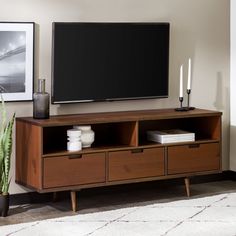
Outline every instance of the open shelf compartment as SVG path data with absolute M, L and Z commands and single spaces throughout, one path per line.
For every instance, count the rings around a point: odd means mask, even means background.
M 107 123 L 91 124 L 92 129 L 95 133 L 95 140 L 90 149 L 90 150 L 95 149 L 99 152 L 99 149 L 109 149 L 119 147 L 134 147 L 138 146 L 138 124 L 135 120 L 131 122 L 125 122 Z M 66 152 L 67 148 L 67 130 L 73 128 L 73 126 L 55 126 L 51 127 L 43 127 L 43 155 L 45 155 L 60 152 Z M 87 150 L 86 148 L 82 150 Z
M 140 121 L 139 126 L 139 145 L 145 145 L 154 144 L 155 142 L 148 141 L 147 138 L 147 131 L 154 130 L 162 130 L 179 129 L 195 133 L 195 141 L 208 140 L 216 141 L 220 140 L 221 130 L 220 116 L 209 116 L 207 117 L 200 117 L 186 118 L 172 119 L 158 120 Z

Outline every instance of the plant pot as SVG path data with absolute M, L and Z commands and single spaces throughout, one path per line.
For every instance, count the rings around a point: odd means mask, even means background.
M 0 216 L 5 217 L 8 215 L 9 207 L 9 194 L 0 194 Z

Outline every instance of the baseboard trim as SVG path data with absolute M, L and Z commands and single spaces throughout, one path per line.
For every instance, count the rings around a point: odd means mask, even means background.
M 227 175 L 226 176 L 228 180 L 232 180 L 235 181 L 236 179 L 236 171 L 234 171 L 228 170 L 230 171 L 225 171 L 222 173 Z
M 90 196 L 95 194 L 109 192 L 131 191 L 138 188 L 152 188 L 156 185 L 160 186 L 161 185 L 183 185 L 184 183 L 183 178 L 179 178 L 175 179 L 161 180 L 156 181 L 148 182 L 137 183 L 122 185 L 102 187 L 93 188 L 89 189 L 85 189 L 82 191 L 84 195 Z M 47 193 L 27 192 L 29 193 L 14 194 L 10 195 L 10 205 L 16 205 L 44 203 L 53 201 L 53 193 Z M 223 171 L 222 173 L 216 174 L 197 176 L 191 177 L 191 184 L 195 184 L 211 182 L 220 181 L 231 180 L 236 181 L 236 172 L 232 171 Z M 70 195 L 68 191 L 58 193 L 58 200 L 70 199 Z

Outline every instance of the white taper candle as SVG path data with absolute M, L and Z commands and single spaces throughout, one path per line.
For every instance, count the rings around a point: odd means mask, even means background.
M 179 93 L 179 97 L 183 97 L 183 65 L 181 65 L 180 70 L 180 82 Z
M 188 65 L 188 79 L 187 86 L 187 90 L 191 90 L 191 58 L 189 58 Z

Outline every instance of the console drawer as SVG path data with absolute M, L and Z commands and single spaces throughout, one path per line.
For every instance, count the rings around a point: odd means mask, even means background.
M 105 182 L 105 153 L 98 153 L 96 154 L 91 154 L 73 155 L 63 156 L 44 158 L 43 188 L 47 188 L 69 186 L 92 183 Z
M 109 181 L 124 180 L 139 178 L 159 176 L 164 175 L 164 148 L 152 148 L 148 149 L 138 149 L 125 151 L 109 152 Z
M 168 147 L 168 174 L 172 174 L 187 173 L 204 171 L 219 170 L 220 168 L 220 143 L 209 143 L 207 144 L 193 144 L 180 146 L 176 146 Z

